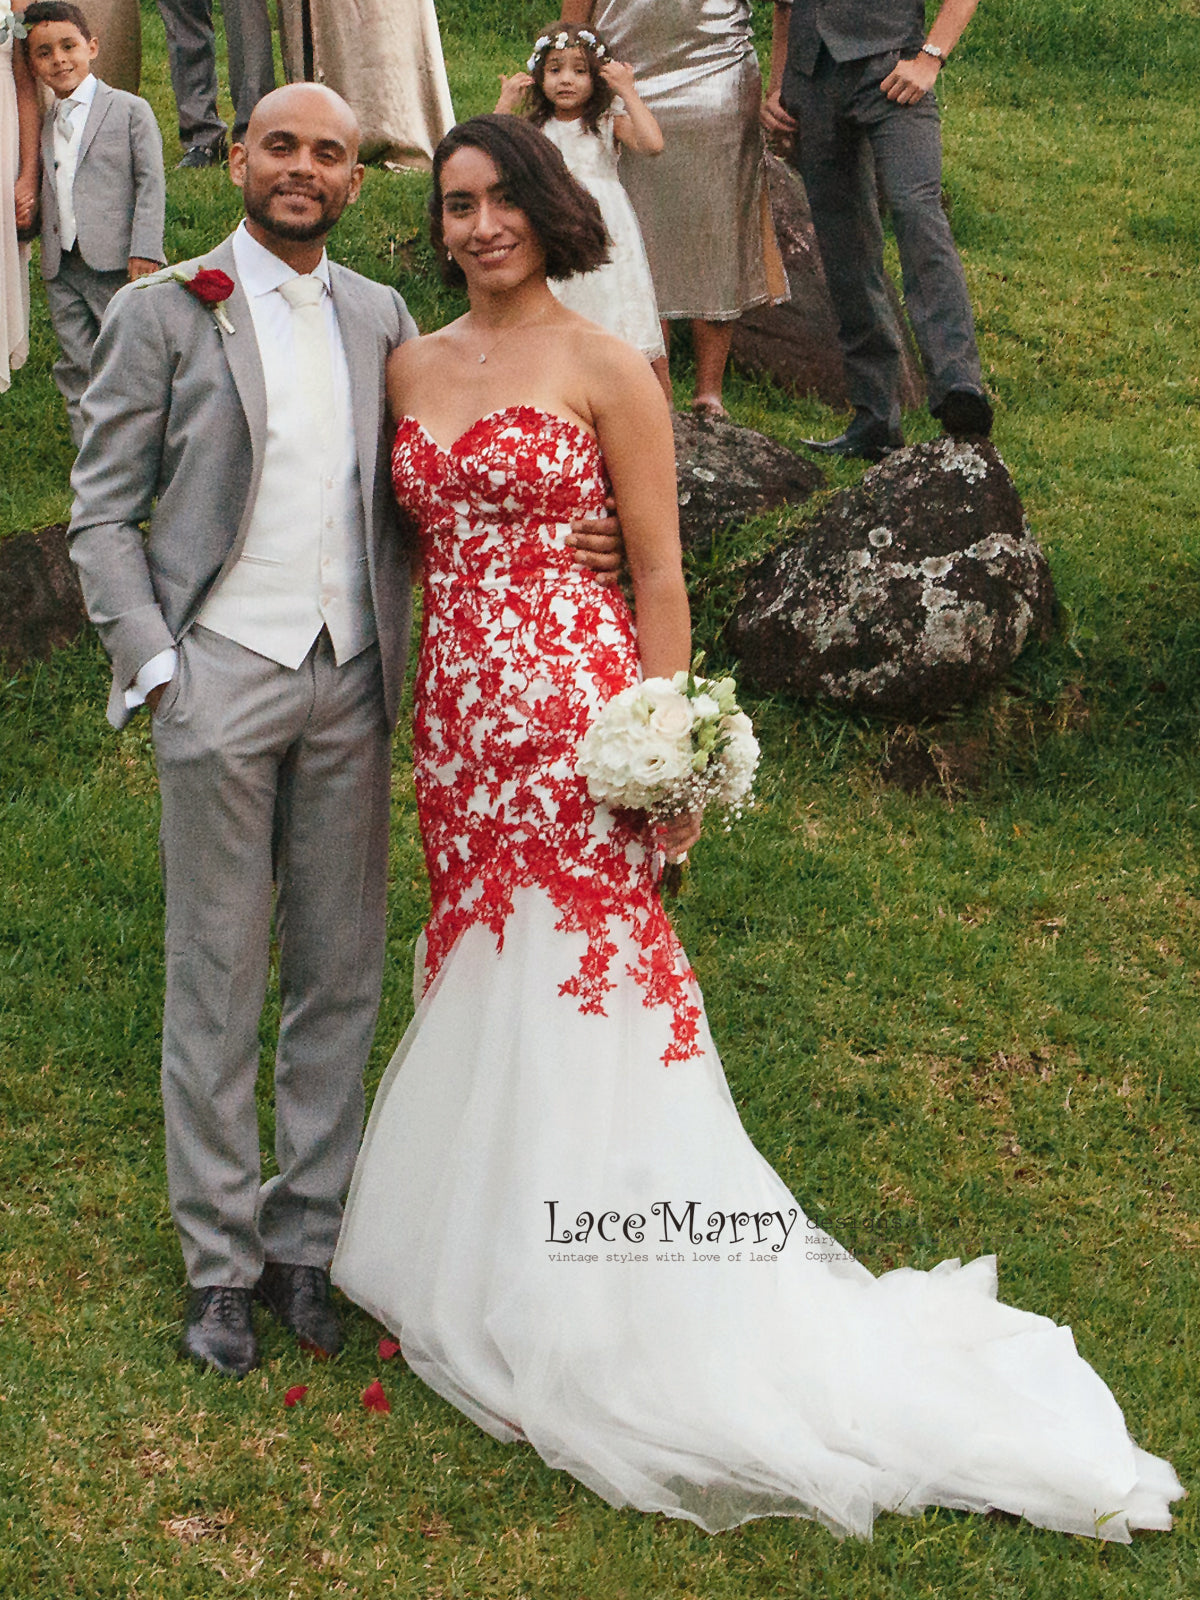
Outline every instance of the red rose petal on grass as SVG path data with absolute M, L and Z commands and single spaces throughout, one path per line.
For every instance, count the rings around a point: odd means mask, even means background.
M 368 1410 L 383 1413 L 390 1413 L 390 1404 L 379 1380 L 375 1380 L 363 1393 L 361 1397 L 364 1408 Z
M 401 1346 L 397 1341 L 385 1336 L 378 1341 L 378 1355 L 381 1360 L 388 1361 L 396 1357 L 401 1351 Z
M 205 305 L 213 305 L 221 303 L 232 295 L 234 288 L 233 280 L 220 269 L 206 269 L 197 272 L 187 283 L 186 288 Z
M 308 1385 L 297 1385 L 289 1388 L 284 1397 L 284 1403 L 285 1407 L 291 1408 L 298 1404 L 308 1392 Z

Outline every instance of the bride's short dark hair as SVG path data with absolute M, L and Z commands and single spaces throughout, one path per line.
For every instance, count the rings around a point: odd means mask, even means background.
M 447 257 L 442 224 L 443 196 L 441 175 L 447 159 L 462 148 L 477 148 L 491 158 L 513 204 L 524 212 L 546 254 L 546 276 L 559 280 L 594 270 L 609 260 L 610 241 L 596 199 L 571 175 L 557 147 L 535 127 L 514 116 L 490 114 L 476 117 L 453 127 L 438 145 L 433 158 L 433 184 L 429 202 L 431 239 L 445 283 L 459 287 L 466 281 L 459 265 Z

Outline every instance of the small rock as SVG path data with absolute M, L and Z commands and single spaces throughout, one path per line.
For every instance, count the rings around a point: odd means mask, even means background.
M 753 568 L 729 625 L 730 646 L 741 659 L 743 680 L 761 690 L 821 699 L 862 710 L 912 719 L 934 716 L 977 697 L 1005 674 L 1030 638 L 1045 639 L 1053 626 L 1054 590 L 1046 559 L 1029 530 L 1015 486 L 993 445 L 944 439 L 896 452 L 866 473 L 858 486 L 833 496 L 820 515 Z
M 705 554 L 717 533 L 778 505 L 802 502 L 825 483 L 823 475 L 811 462 L 760 434 L 723 420 L 676 413 L 673 418 L 681 534 L 684 547 Z
M 803 182 L 791 166 L 770 153 L 766 159 L 773 220 L 792 295 L 788 303 L 751 308 L 734 325 L 732 352 L 735 361 L 753 372 L 761 372 L 794 394 L 813 395 L 839 411 L 850 405 L 837 333 L 837 323 L 825 278 Z M 901 404 L 908 409 L 924 403 L 925 387 L 915 345 L 891 277 L 886 280 L 894 317 L 902 339 Z
M 74 640 L 85 626 L 87 618 L 79 582 L 67 550 L 65 524 L 55 524 L 32 533 L 20 533 L 0 539 L 0 659 L 10 671 L 33 659 L 47 659 L 51 651 Z

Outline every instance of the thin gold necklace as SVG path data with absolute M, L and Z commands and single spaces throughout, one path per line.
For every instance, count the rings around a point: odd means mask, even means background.
M 522 323 L 516 324 L 501 331 L 487 348 L 479 354 L 478 359 L 479 364 L 484 364 L 488 358 L 510 334 L 530 328 L 546 318 L 555 307 L 546 307 L 536 316 Z

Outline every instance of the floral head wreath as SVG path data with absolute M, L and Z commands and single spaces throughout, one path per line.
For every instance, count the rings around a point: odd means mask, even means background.
M 533 73 L 544 56 L 551 50 L 561 50 L 582 46 L 601 63 L 609 57 L 606 47 L 590 30 L 579 28 L 573 41 L 565 29 L 554 35 L 542 35 L 535 42 L 533 52 L 527 62 L 527 70 Z

